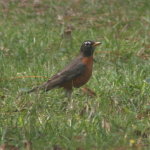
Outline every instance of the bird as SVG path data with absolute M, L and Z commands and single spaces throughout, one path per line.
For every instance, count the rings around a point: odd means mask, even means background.
M 72 94 L 73 88 L 78 88 L 82 86 L 87 83 L 92 75 L 93 65 L 93 54 L 95 50 L 96 47 L 102 43 L 100 42 L 96 42 L 89 40 L 85 41 L 81 44 L 79 55 L 74 59 L 73 59 L 71 63 L 64 68 L 63 70 L 52 76 L 49 80 L 45 82 L 41 85 L 33 88 L 34 89 L 29 90 L 28 93 L 35 92 L 41 90 L 45 91 L 46 92 L 55 88 L 64 88 L 66 92 L 66 96 L 70 99 Z

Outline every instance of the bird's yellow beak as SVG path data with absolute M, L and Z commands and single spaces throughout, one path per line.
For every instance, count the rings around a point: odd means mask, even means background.
M 93 45 L 93 46 L 97 46 L 101 44 L 101 42 L 95 42 Z

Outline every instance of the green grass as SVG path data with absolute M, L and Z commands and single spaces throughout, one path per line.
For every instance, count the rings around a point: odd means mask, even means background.
M 46 150 L 59 148 L 73 150 L 102 150 L 122 150 L 137 149 L 148 150 L 150 146 L 150 84 L 144 81 L 150 77 L 150 2 L 147 0 L 91 0 L 74 0 L 70 1 L 64 0 L 43 0 L 40 4 L 35 6 L 32 1 L 20 2 L 15 0 L 8 3 L 4 1 L 0 8 L 0 107 L 0 144 L 8 143 L 23 149 L 24 145 L 24 141 L 31 141 L 33 150 Z M 97 48 L 95 55 L 95 63 L 92 77 L 86 86 L 96 92 L 96 97 L 90 97 L 82 93 L 80 89 L 74 89 L 73 98 L 72 97 L 73 108 L 66 107 L 65 102 L 69 106 L 71 102 L 68 101 L 62 89 L 56 89 L 46 93 L 25 95 L 19 96 L 19 92 L 25 89 L 30 89 L 34 86 L 38 85 L 47 80 L 43 78 L 24 78 L 11 80 L 12 77 L 23 76 L 42 76 L 49 77 L 61 70 L 70 60 L 78 54 L 81 43 L 88 39 L 102 42 L 101 46 Z M 68 39 L 62 36 L 68 25 L 72 27 L 72 34 Z

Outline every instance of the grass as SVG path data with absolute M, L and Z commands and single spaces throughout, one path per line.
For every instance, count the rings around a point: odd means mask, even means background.
M 100 0 L 74 0 L 70 1 L 64 0 L 52 1 L 44 0 L 35 4 L 31 1 L 20 1 L 15 0 L 8 2 L 1 2 L 0 13 L 0 71 L 0 137 L 0 144 L 8 143 L 22 149 L 24 148 L 24 141 L 28 141 L 32 143 L 32 148 L 37 150 L 58 149 L 84 150 L 99 149 L 120 150 L 137 149 L 148 150 L 150 147 L 150 85 L 148 80 L 150 76 L 150 40 L 149 36 L 150 32 L 150 3 L 146 0 Z M 44 78 L 24 78 L 18 79 L 17 76 L 37 76 L 50 77 L 65 66 L 79 51 L 81 43 L 88 39 L 102 42 L 101 47 L 97 48 L 95 55 L 95 63 L 92 77 L 86 86 L 96 92 L 96 97 L 90 97 L 81 92 L 81 89 L 75 89 L 73 95 L 73 109 L 66 108 L 65 103 L 70 104 L 66 98 L 62 89 L 56 89 L 47 93 L 35 94 L 18 96 L 20 91 L 23 91 L 32 87 L 38 85 L 47 80 Z M 67 26 L 70 26 L 71 35 L 66 35 Z

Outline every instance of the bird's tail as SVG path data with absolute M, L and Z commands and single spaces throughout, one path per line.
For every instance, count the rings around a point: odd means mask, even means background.
M 28 93 L 37 92 L 44 89 L 44 88 L 43 84 L 42 86 L 39 86 L 35 87 L 27 92 Z
M 52 85 L 48 83 L 50 82 L 45 82 L 45 83 L 39 86 L 35 87 L 27 92 L 28 93 L 37 92 L 41 90 L 45 91 L 45 92 L 50 90 L 56 87 L 56 86 L 52 84 Z

